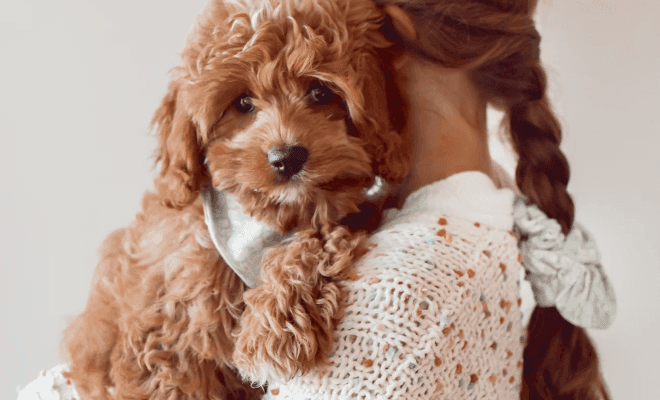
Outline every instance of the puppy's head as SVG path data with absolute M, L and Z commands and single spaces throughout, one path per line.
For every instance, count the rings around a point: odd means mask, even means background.
M 202 184 L 212 184 L 215 188 L 235 194 L 247 212 L 285 231 L 297 224 L 318 224 L 356 211 L 363 189 L 372 184 L 375 174 L 396 183 L 407 173 L 408 159 L 397 131 L 400 117 L 388 100 L 388 92 L 394 91 L 385 76 L 390 61 L 389 44 L 379 30 L 384 14 L 369 0 L 273 0 L 235 1 L 212 1 L 200 18 L 183 54 L 168 93 L 154 118 L 160 134 L 158 157 L 160 172 L 155 184 L 166 205 L 181 208 L 193 201 Z

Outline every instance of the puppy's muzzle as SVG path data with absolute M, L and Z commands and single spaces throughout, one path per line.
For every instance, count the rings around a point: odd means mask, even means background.
M 281 178 L 288 180 L 302 170 L 305 163 L 307 161 L 308 153 L 307 149 L 301 146 L 295 145 L 274 148 L 268 151 L 267 156 L 272 169 Z

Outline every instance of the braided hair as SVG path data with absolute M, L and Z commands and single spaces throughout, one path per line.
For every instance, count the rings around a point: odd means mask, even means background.
M 448 68 L 458 68 L 468 71 L 473 81 L 490 102 L 503 109 L 510 139 L 519 158 L 516 173 L 516 183 L 521 192 L 547 215 L 559 222 L 565 235 L 571 230 L 574 217 L 574 204 L 567 190 L 570 173 L 568 162 L 560 148 L 562 134 L 561 127 L 551 108 L 547 95 L 547 78 L 540 60 L 540 36 L 532 19 L 538 0 L 375 0 L 378 5 L 398 5 L 413 21 L 420 38 L 413 44 L 400 37 L 407 51 L 413 51 Z M 610 399 L 600 371 L 598 357 L 593 344 L 584 330 L 569 323 L 553 308 L 535 307 L 528 326 L 527 344 L 524 351 L 523 380 L 520 398 L 537 400 L 564 399 L 571 400 Z

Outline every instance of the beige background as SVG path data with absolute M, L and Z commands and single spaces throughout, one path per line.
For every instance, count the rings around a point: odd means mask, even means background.
M 57 347 L 67 319 L 84 309 L 99 244 L 111 231 L 129 223 L 138 209 L 144 189 L 151 187 L 154 140 L 148 133 L 148 123 L 166 89 L 168 70 L 175 65 L 190 25 L 206 0 L 166 2 L 151 0 L 75 1 L 27 0 L 0 3 L 0 399 L 16 399 L 16 386 L 24 386 L 41 371 L 58 363 Z M 540 4 L 538 21 L 543 38 L 542 53 L 551 83 L 551 95 L 565 130 L 564 149 L 574 170 L 569 188 L 576 202 L 578 218 L 594 233 L 602 249 L 604 264 L 614 283 L 619 301 L 619 313 L 612 329 L 591 332 L 599 348 L 606 377 L 615 399 L 659 399 L 657 381 L 660 370 L 660 289 L 660 211 L 660 163 L 658 153 L 660 145 L 660 2 L 653 0 L 556 0 Z

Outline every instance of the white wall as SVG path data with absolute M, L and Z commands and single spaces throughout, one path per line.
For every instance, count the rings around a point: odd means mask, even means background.
M 58 364 L 58 344 L 67 320 L 82 311 L 87 298 L 98 249 L 102 241 L 111 231 L 129 223 L 138 210 L 143 192 L 152 186 L 154 139 L 149 136 L 148 124 L 167 88 L 168 72 L 178 61 L 178 54 L 195 17 L 207 0 L 167 1 L 142 0 L 84 1 L 21 0 L 0 2 L 0 322 L 0 399 L 16 399 L 16 385 L 24 386 L 42 370 Z
M 660 343 L 657 339 L 660 326 L 660 230 L 660 158 L 657 151 L 660 146 L 660 123 L 658 117 L 660 106 L 660 3 L 656 0 L 556 0 L 540 9 L 539 22 L 543 38 L 542 56 L 549 69 L 553 99 L 565 128 L 564 148 L 570 161 L 573 173 L 569 187 L 576 203 L 577 216 L 597 237 L 603 256 L 604 264 L 613 281 L 618 299 L 618 313 L 614 324 L 608 331 L 591 331 L 601 355 L 605 376 L 611 388 L 614 399 L 660 399 L 656 383 L 660 370 Z
M 84 309 L 97 252 L 103 237 L 129 222 L 138 210 L 142 192 L 151 187 L 154 141 L 148 134 L 148 124 L 167 86 L 167 71 L 175 65 L 189 27 L 206 0 L 175 2 L 115 0 L 105 2 L 26 0 L 0 5 L 0 276 L 0 399 L 16 398 L 15 390 L 58 362 L 57 346 L 67 320 Z M 659 399 L 654 379 L 660 372 L 660 342 L 656 339 L 660 325 L 660 262 L 660 211 L 659 111 L 660 107 L 660 2 L 653 0 L 558 0 L 542 3 L 538 20 L 543 39 L 542 56 L 548 67 L 552 98 L 565 129 L 564 147 L 573 171 L 569 188 L 576 202 L 578 217 L 598 238 L 606 268 L 614 282 L 619 302 L 618 316 L 611 330 L 593 332 L 614 399 Z

